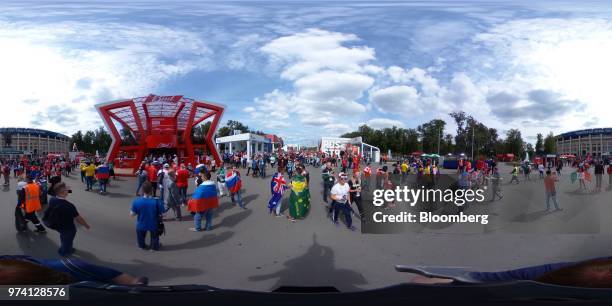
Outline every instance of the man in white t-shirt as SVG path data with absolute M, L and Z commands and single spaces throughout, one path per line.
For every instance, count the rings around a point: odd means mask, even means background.
M 339 225 L 338 221 L 339 213 L 341 210 L 344 214 L 347 226 L 351 230 L 355 230 L 356 228 L 352 226 L 352 221 L 351 214 L 352 210 L 350 204 L 350 188 L 347 182 L 347 176 L 344 172 L 340 172 L 338 182 L 332 187 L 330 196 L 332 200 L 333 213 L 332 217 L 334 224 Z
M 544 174 L 545 168 L 543 164 L 544 163 L 540 163 L 538 166 L 539 174 L 540 174 L 540 178 L 542 179 L 544 178 Z

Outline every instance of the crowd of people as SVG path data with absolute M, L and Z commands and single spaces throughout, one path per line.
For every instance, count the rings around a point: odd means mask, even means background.
M 199 157 L 197 166 L 180 162 L 176 156 L 146 157 L 135 173 L 137 182 L 130 214 L 136 218 L 136 242 L 141 249 L 160 250 L 160 236 L 165 233 L 164 218 L 171 210 L 176 221 L 185 221 L 183 209 L 193 216 L 193 226 L 188 229 L 195 232 L 214 230 L 213 221 L 214 210 L 219 207 L 220 198 L 228 196 L 236 206 L 246 209 L 243 197 L 243 188 L 240 169 L 246 170 L 246 175 L 266 179 L 268 171 L 275 171 L 270 177 L 270 198 L 267 207 L 271 216 L 285 217 L 292 222 L 308 217 L 312 201 L 310 191 L 311 178 L 307 167 L 321 168 L 322 201 L 326 206 L 327 217 L 338 227 L 342 216 L 348 230 L 357 230 L 353 223 L 353 216 L 366 223 L 362 194 L 373 189 L 392 189 L 398 184 L 404 184 L 409 176 L 434 178 L 442 172 L 436 158 L 405 157 L 388 166 L 386 164 L 374 170 L 371 163 L 360 155 L 342 151 L 339 155 L 305 151 L 289 152 L 280 151 L 273 153 L 258 153 L 248 158 L 244 152 L 223 155 L 223 161 L 218 163 L 210 156 Z M 26 231 L 28 223 L 32 223 L 37 233 L 46 233 L 45 226 L 59 232 L 61 244 L 58 253 L 62 256 L 70 256 L 74 251 L 73 242 L 77 232 L 76 223 L 89 230 L 89 224 L 79 213 L 75 205 L 66 200 L 72 190 L 61 178 L 71 176 L 72 171 L 78 167 L 86 191 L 92 191 L 96 185 L 100 194 L 106 194 L 108 185 L 114 176 L 112 163 L 96 158 L 71 161 L 61 157 L 14 160 L 0 160 L 0 170 L 5 179 L 5 186 L 9 187 L 11 171 L 18 179 L 17 192 L 16 225 L 20 231 Z M 473 162 L 466 159 L 460 159 L 456 168 L 458 188 L 473 189 L 491 185 L 491 201 L 502 199 L 501 178 L 496 160 L 490 159 L 480 159 Z M 556 171 L 541 164 L 520 163 L 512 167 L 510 184 L 520 183 L 519 172 L 524 175 L 523 181 L 531 181 L 530 172 L 536 169 L 543 181 L 546 194 L 547 211 L 554 205 L 555 210 L 562 210 L 557 203 L 555 186 L 559 179 L 563 165 L 554 165 Z M 609 183 L 612 187 L 612 166 L 596 160 L 588 160 L 571 165 L 575 170 L 570 176 L 580 183 L 580 189 L 586 188 L 586 181 L 590 181 L 590 170 L 594 169 L 595 183 L 594 191 L 601 191 L 604 172 L 609 175 Z M 289 192 L 288 204 L 283 210 L 283 197 Z M 190 196 L 188 190 L 192 180 L 196 188 Z M 148 234 L 150 243 L 144 242 Z M 390 208 L 396 203 L 387 203 Z M 44 210 L 43 218 L 38 219 Z

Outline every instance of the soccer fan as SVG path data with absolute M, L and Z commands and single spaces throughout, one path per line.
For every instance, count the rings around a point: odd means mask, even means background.
M 56 196 L 50 198 L 49 206 L 45 212 L 43 220 L 50 228 L 59 232 L 60 236 L 60 247 L 58 251 L 60 256 L 68 256 L 75 252 L 73 244 L 77 231 L 75 224 L 76 222 L 89 230 L 90 226 L 86 221 L 79 213 L 73 204 L 66 200 L 67 196 L 71 192 L 65 183 L 61 182 L 52 187 L 55 195 Z
M 347 182 L 347 177 L 343 171 L 339 175 L 339 181 L 332 187 L 331 192 L 332 206 L 334 207 L 333 218 L 333 223 L 338 226 L 339 225 L 338 218 L 341 210 L 344 214 L 348 229 L 355 230 L 356 228 L 352 226 L 352 221 L 351 214 L 352 210 L 350 206 L 351 200 L 350 192 L 350 188 Z
M 131 215 L 133 217 L 137 217 L 136 230 L 138 247 L 143 250 L 147 249 L 147 245 L 145 243 L 145 239 L 148 232 L 150 236 L 150 241 L 149 250 L 154 251 L 159 250 L 160 247 L 158 230 L 160 229 L 159 225 L 164 209 L 163 205 L 161 201 L 153 197 L 153 188 L 151 182 L 145 182 L 142 187 L 143 192 L 143 196 L 136 199 L 132 202 Z
M 225 184 L 230 195 L 232 203 L 238 202 L 238 204 L 241 208 L 246 209 L 243 202 L 241 192 L 242 184 L 240 174 L 235 166 L 230 169 L 228 168 L 226 172 Z
M 198 232 L 202 230 L 201 222 L 204 217 L 206 221 L 204 230 L 209 231 L 212 229 L 212 224 L 213 210 L 219 206 L 219 200 L 216 187 L 214 182 L 210 180 L 210 172 L 202 172 L 201 174 L 203 181 L 196 189 L 192 197 L 188 203 L 188 210 L 194 214 L 194 227 L 189 229 L 192 231 Z

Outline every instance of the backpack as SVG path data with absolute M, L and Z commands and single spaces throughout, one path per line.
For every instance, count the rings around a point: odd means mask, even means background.
M 57 208 L 61 205 L 52 205 L 54 206 L 50 206 L 46 209 L 42 218 L 42 221 L 45 226 L 54 230 L 58 230 L 60 221 L 58 209 Z

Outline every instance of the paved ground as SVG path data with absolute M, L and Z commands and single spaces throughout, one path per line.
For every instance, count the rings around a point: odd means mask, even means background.
M 223 288 L 238 288 L 252 290 L 270 290 L 282 285 L 332 285 L 342 290 L 355 290 L 379 287 L 409 280 L 409 275 L 394 272 L 393 264 L 421 264 L 467 266 L 483 270 L 495 270 L 562 260 L 574 260 L 612 254 L 611 238 L 612 194 L 609 190 L 596 194 L 575 192 L 577 186 L 569 183 L 567 169 L 559 187 L 559 201 L 565 211 L 552 213 L 541 212 L 545 208 L 542 181 L 536 179 L 516 185 L 504 185 L 504 201 L 492 204 L 487 208 L 493 221 L 488 225 L 416 226 L 410 233 L 389 235 L 362 234 L 333 226 L 326 217 L 321 200 L 320 171 L 310 168 L 313 180 L 311 184 L 312 206 L 310 216 L 293 224 L 286 219 L 269 216 L 266 207 L 269 196 L 269 179 L 244 178 L 246 210 L 231 206 L 227 197 L 223 198 L 214 218 L 214 229 L 210 232 L 189 232 L 192 222 L 167 221 L 167 235 L 162 237 L 163 250 L 158 252 L 141 251 L 136 247 L 135 224 L 129 213 L 135 185 L 134 178 L 122 178 L 112 183 L 106 196 L 84 191 L 84 187 L 76 176 L 65 179 L 75 190 L 70 199 L 92 226 L 92 230 L 79 229 L 75 245 L 78 257 L 134 274 L 150 276 L 152 284 L 206 284 Z M 43 235 L 30 233 L 15 234 L 13 222 L 13 210 L 16 199 L 13 180 L 10 188 L 0 193 L 3 220 L 0 224 L 0 254 L 27 254 L 41 258 L 57 257 L 58 234 L 53 232 Z M 505 182 L 509 180 L 509 169 L 503 168 Z

